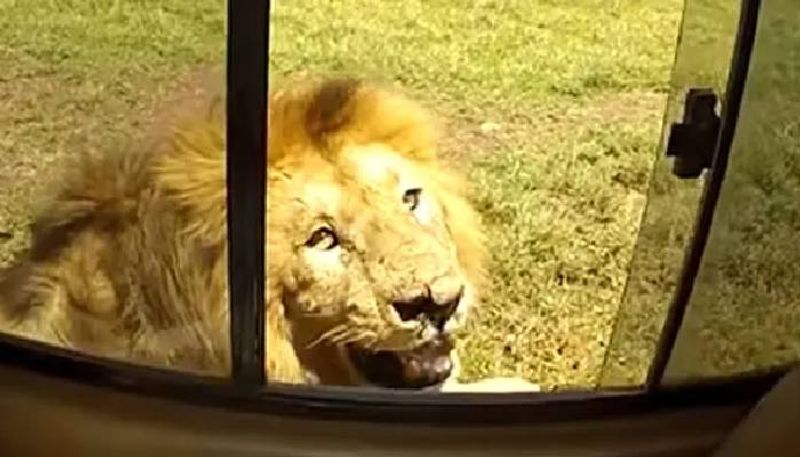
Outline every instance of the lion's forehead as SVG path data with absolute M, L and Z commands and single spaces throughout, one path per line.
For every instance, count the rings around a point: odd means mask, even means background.
M 397 191 L 402 188 L 418 186 L 419 178 L 413 165 L 409 160 L 385 146 L 380 144 L 352 146 L 341 153 L 341 160 L 343 168 L 351 172 L 352 178 L 364 185 L 370 187 L 378 187 Z
M 378 205 L 379 200 L 400 198 L 405 189 L 422 186 L 423 179 L 412 162 L 382 144 L 353 146 L 343 149 L 335 161 L 330 162 L 318 159 L 296 164 L 284 172 L 287 178 L 274 184 L 283 188 L 280 194 L 288 194 L 293 202 L 305 207 L 312 212 L 321 212 L 332 216 L 341 215 L 355 208 L 359 211 L 369 211 L 368 207 Z
M 340 214 L 342 207 L 344 190 L 342 186 L 333 181 L 317 180 L 304 180 L 301 186 L 297 186 L 302 203 L 313 211 L 323 211 L 329 214 Z

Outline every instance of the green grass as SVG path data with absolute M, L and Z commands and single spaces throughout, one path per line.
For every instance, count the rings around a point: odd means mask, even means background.
M 400 83 L 446 120 L 448 135 L 443 145 L 445 156 L 467 163 L 474 185 L 474 199 L 487 222 L 491 237 L 493 292 L 471 324 L 474 330 L 464 346 L 465 378 L 517 374 L 547 386 L 593 386 L 598 381 L 619 310 L 656 155 L 682 5 L 680 0 L 588 0 L 422 1 L 310 0 L 276 5 L 270 63 L 274 75 L 295 71 L 354 74 Z M 45 178 L 56 168 L 57 160 L 80 149 L 100 147 L 139 131 L 153 108 L 194 69 L 224 62 L 224 2 L 205 0 L 144 0 L 128 2 L 109 0 L 0 0 L 0 150 L 0 231 L 12 235 L 0 244 L 0 264 L 26 243 L 25 224 Z M 634 284 L 627 295 L 614 349 L 629 355 L 626 363 L 612 364 L 627 382 L 640 382 L 649 361 L 647 352 L 660 324 L 659 311 L 671 286 L 669 273 L 657 278 L 646 306 L 636 300 L 637 271 L 653 273 L 653 260 L 667 263 L 673 274 L 684 238 L 661 226 L 665 220 L 684 225 L 692 220 L 673 212 L 653 209 L 646 218 L 640 257 L 634 260 Z M 651 209 L 678 187 L 661 171 L 664 187 L 652 192 Z M 714 79 L 717 60 L 697 59 Z M 693 206 L 694 193 L 681 200 L 681 208 Z M 665 256 L 653 246 L 669 246 L 673 253 Z

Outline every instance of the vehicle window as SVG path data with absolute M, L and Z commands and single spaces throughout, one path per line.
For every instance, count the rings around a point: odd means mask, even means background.
M 676 75 L 666 104 L 682 1 L 313 1 L 274 4 L 270 45 L 270 86 L 277 88 L 303 76 L 358 76 L 414 102 L 383 105 L 342 81 L 304 100 L 302 92 L 277 91 L 281 97 L 270 121 L 272 159 L 302 149 L 301 161 L 284 161 L 268 179 L 266 364 L 272 381 L 346 383 L 366 376 L 378 384 L 427 385 L 454 366 L 463 383 L 492 377 L 518 377 L 546 388 L 595 387 L 609 347 L 625 284 L 635 280 L 637 272 L 649 272 L 639 253 L 633 280 L 628 280 L 632 252 L 661 252 L 642 241 L 633 249 L 647 198 L 652 198 L 641 239 L 682 244 L 699 185 L 669 179 L 661 162 L 653 179 L 654 154 L 666 105 L 687 81 Z M 222 3 L 206 1 L 148 2 L 146 8 L 108 0 L 94 3 L 31 1 L 0 6 L 0 58 L 11 73 L 0 81 L 2 145 L 9 159 L 0 165 L 0 256 L 4 329 L 53 344 L 65 344 L 92 353 L 158 365 L 226 374 L 229 336 L 221 163 L 202 153 L 223 151 L 225 141 L 215 126 L 181 123 L 188 118 L 210 120 L 214 125 L 225 105 L 211 96 L 224 88 L 225 12 Z M 479 293 L 456 342 L 438 341 L 412 350 L 409 325 L 435 326 L 453 318 Z M 389 159 L 376 144 L 398 150 L 428 151 L 429 127 L 442 135 L 432 140 L 441 157 L 433 169 L 420 170 Z M 356 164 L 326 163 L 307 153 L 335 145 L 341 138 L 362 138 Z M 390 170 L 402 188 L 364 181 L 363 176 L 352 170 Z M 702 58 L 697 81 L 713 84 L 726 73 Z M 659 204 L 674 222 L 666 241 L 655 229 Z M 101 163 L 86 171 L 70 162 L 84 153 L 99 153 Z M 455 343 L 458 363 L 435 352 Z M 729 8 L 696 2 L 715 14 L 736 14 Z M 486 262 L 475 248 L 479 233 L 485 234 Z M 479 286 L 479 264 L 488 270 L 488 282 Z M 448 174 L 464 176 L 462 194 Z M 695 65 L 679 57 L 677 74 Z M 666 303 L 666 296 L 647 296 L 645 302 Z M 640 320 L 640 333 L 655 325 Z M 341 177 L 362 176 L 356 184 Z
M 463 383 L 499 376 L 522 377 L 547 389 L 568 387 L 593 388 L 598 379 L 628 273 L 630 259 L 646 199 L 662 119 L 683 1 L 603 2 L 584 0 L 565 2 L 535 1 L 473 2 L 433 1 L 384 3 L 380 9 L 363 0 L 330 3 L 315 1 L 275 4 L 270 60 L 274 84 L 299 71 L 364 75 L 402 90 L 431 110 L 444 124 L 441 152 L 446 165 L 468 176 L 471 200 L 485 224 L 488 241 L 490 281 L 458 344 Z

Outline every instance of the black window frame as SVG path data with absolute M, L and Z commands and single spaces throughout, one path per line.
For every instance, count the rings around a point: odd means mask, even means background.
M 267 154 L 266 133 L 268 78 L 269 27 L 270 0 L 228 0 L 226 104 L 226 174 L 229 310 L 232 378 L 237 385 L 245 389 L 256 388 L 264 383 L 264 255 L 266 187 L 265 183 Z
M 362 420 L 398 423 L 405 422 L 457 425 L 541 423 L 547 421 L 587 419 L 666 409 L 702 408 L 712 405 L 752 405 L 789 370 L 789 366 L 763 372 L 703 380 L 678 386 L 663 386 L 660 380 L 681 323 L 702 254 L 727 163 L 755 37 L 760 0 L 743 0 L 739 28 L 724 106 L 722 130 L 679 287 L 671 306 L 647 384 L 614 390 L 487 394 L 483 393 L 458 393 L 442 394 L 265 383 L 264 292 L 264 259 L 266 180 L 268 66 L 270 1 L 260 0 L 228 0 L 228 36 L 226 166 L 228 205 L 229 285 L 232 370 L 230 378 L 216 378 L 100 358 L 0 333 L 0 364 L 17 367 L 74 382 L 89 384 L 106 388 L 243 411 L 339 420 Z

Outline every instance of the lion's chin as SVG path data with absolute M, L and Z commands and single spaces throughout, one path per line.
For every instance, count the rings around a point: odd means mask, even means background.
M 354 367 L 366 381 L 376 386 L 389 388 L 406 389 L 422 389 L 441 384 L 451 375 L 453 368 L 451 354 L 453 347 L 452 341 L 446 336 L 441 335 L 433 340 L 414 349 L 403 351 L 371 351 L 352 344 L 347 347 L 348 356 Z

